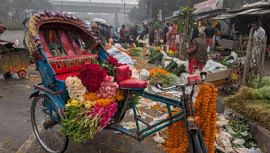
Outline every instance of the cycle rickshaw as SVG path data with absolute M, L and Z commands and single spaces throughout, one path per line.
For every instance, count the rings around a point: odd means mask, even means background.
M 68 138 L 59 130 L 61 126 L 60 122 L 63 116 L 65 104 L 68 99 L 68 95 L 66 90 L 64 81 L 69 76 L 76 76 L 80 68 L 79 66 L 85 63 L 97 60 L 106 59 L 106 52 L 95 35 L 88 31 L 87 27 L 83 22 L 69 14 L 62 12 L 56 12 L 42 11 L 32 16 L 27 24 L 27 29 L 25 33 L 25 44 L 34 60 L 42 80 L 40 84 L 34 85 L 34 91 L 30 97 L 34 99 L 31 108 L 31 119 L 34 132 L 38 141 L 43 147 L 47 151 L 51 153 L 60 153 L 66 150 L 68 142 Z M 144 91 L 147 86 L 147 82 L 139 80 L 130 79 L 119 86 L 125 91 L 125 100 L 118 107 L 117 113 L 110 122 L 108 127 L 130 136 L 140 141 L 154 133 L 184 119 L 189 139 L 189 149 L 190 153 L 206 153 L 206 147 L 203 141 L 202 133 L 194 121 L 194 111 L 191 100 L 193 93 L 189 95 L 185 93 L 185 88 L 191 84 L 170 87 L 168 88 L 163 88 L 159 85 L 156 86 L 163 90 L 169 90 L 175 88 L 182 88 L 183 95 L 181 99 L 175 100 Z M 134 93 L 140 96 L 163 103 L 167 106 L 168 112 L 168 118 L 159 121 L 151 125 L 137 114 L 136 103 L 133 103 Z M 130 130 L 123 127 L 118 124 L 123 118 L 127 109 L 133 109 L 136 126 L 136 130 Z M 196 84 L 201 81 L 201 77 L 194 76 L 189 78 L 189 82 L 193 84 L 193 91 Z M 175 107 L 182 108 L 182 112 L 172 113 L 171 106 Z M 51 41 L 55 41 L 58 52 L 52 49 Z M 139 122 L 146 125 L 146 128 L 141 128 Z M 97 54 L 90 54 L 87 49 L 95 52 Z M 122 67 L 118 69 L 121 71 Z

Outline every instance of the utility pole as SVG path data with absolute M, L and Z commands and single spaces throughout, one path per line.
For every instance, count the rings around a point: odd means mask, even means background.
M 152 18 L 152 0 L 149 0 L 149 5 L 150 5 L 149 10 L 150 12 L 149 11 L 150 15 L 150 21 Z

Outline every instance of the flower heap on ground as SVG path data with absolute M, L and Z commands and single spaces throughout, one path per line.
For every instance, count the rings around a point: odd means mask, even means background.
M 64 118 L 62 121 L 63 129 L 62 129 L 65 134 L 73 139 L 78 142 L 89 140 L 91 140 L 97 132 L 101 130 L 107 126 L 109 122 L 116 113 L 117 111 L 117 102 L 121 102 L 124 98 L 124 92 L 118 88 L 118 84 L 114 81 L 114 77 L 109 75 L 105 69 L 98 64 L 85 64 L 79 73 L 77 77 L 68 77 L 65 82 L 68 93 L 70 98 L 65 106 L 65 113 Z M 111 64 L 112 68 L 114 65 L 118 65 L 120 64 L 111 57 L 107 64 Z
M 200 86 L 199 92 L 197 96 L 195 101 L 194 106 L 196 112 L 196 116 L 195 118 L 199 117 L 200 119 L 200 123 L 198 123 L 198 125 L 202 131 L 204 142 L 206 146 L 208 153 L 213 153 L 215 152 L 214 145 L 215 138 L 216 120 L 216 99 L 218 91 L 215 87 L 214 85 L 205 83 Z M 168 139 L 166 143 L 166 149 L 168 153 L 184 153 L 188 152 L 188 148 L 189 144 L 188 140 L 187 133 L 183 120 L 172 125 L 168 128 Z
M 170 73 L 164 69 L 158 67 L 156 68 L 152 68 L 154 69 L 150 70 L 150 83 L 151 85 L 162 84 L 162 86 L 167 87 L 174 85 L 179 83 L 179 80 L 177 76 L 171 73 Z

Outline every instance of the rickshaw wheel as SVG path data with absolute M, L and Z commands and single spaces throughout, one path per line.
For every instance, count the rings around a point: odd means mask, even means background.
M 20 79 L 25 79 L 27 72 L 25 70 L 21 70 L 17 72 Z
M 11 73 L 9 72 L 5 73 L 4 72 L 3 76 L 5 80 L 11 79 L 12 77 Z
M 61 132 L 61 127 L 60 122 L 63 117 L 57 109 L 57 108 L 53 103 L 48 96 L 44 95 L 37 95 L 39 96 L 35 97 L 32 103 L 31 108 L 31 117 L 32 127 L 35 135 L 38 141 L 47 152 L 52 153 L 63 153 L 66 149 L 68 145 L 68 137 Z

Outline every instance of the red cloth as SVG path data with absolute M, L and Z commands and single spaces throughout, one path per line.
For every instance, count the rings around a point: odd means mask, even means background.
M 207 38 L 206 41 L 208 45 L 208 46 L 212 47 L 213 45 L 213 39 L 211 38 Z
M 191 58 L 193 59 L 189 59 L 189 74 L 193 74 L 195 71 L 197 69 L 201 71 L 203 69 L 204 65 L 205 64 L 200 63 L 199 64 L 195 58 Z

